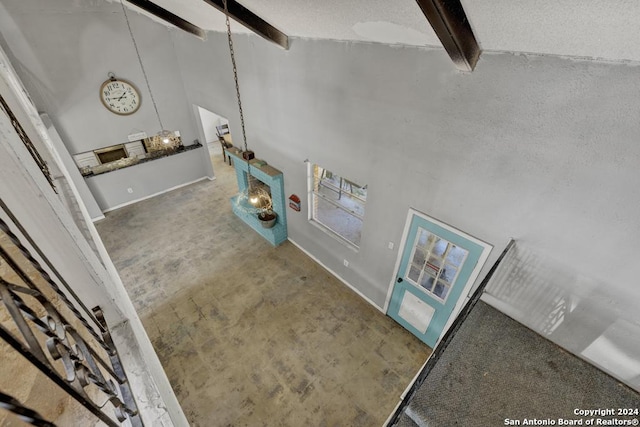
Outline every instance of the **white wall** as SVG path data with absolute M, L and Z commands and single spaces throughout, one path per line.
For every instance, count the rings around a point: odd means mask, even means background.
M 186 151 L 110 172 L 87 177 L 86 182 L 100 208 L 105 212 L 130 204 L 203 179 L 201 170 L 193 165 L 199 165 L 202 158 L 207 156 L 206 146 Z
M 81 2 L 66 0 L 58 2 L 54 8 L 46 2 L 6 0 L 0 7 L 0 29 L 6 45 L 5 49 L 39 109 L 48 113 L 72 155 L 115 144 L 127 142 L 127 135 L 144 130 L 149 136 L 161 130 L 154 109 L 152 101 L 127 28 L 120 2 Z M 164 128 L 180 131 L 184 144 L 189 145 L 197 136 L 194 117 L 184 92 L 180 67 L 177 61 L 169 29 L 132 10 L 127 12 Z M 109 71 L 118 77 L 131 81 L 141 93 L 141 107 L 134 115 L 122 116 L 111 113 L 100 103 L 99 90 Z
M 200 116 L 206 140 L 206 142 L 217 142 L 218 138 L 216 128 L 218 126 L 230 123 L 227 119 L 201 107 L 198 107 L 198 112 Z
M 46 128 L 54 148 L 68 172 L 87 210 L 90 217 L 94 221 L 105 218 L 93 195 L 89 189 L 85 181 L 54 126 L 49 118 L 48 114 L 44 113 L 40 116 Z
M 386 249 L 388 241 L 399 241 L 409 205 L 495 245 L 494 258 L 511 236 L 549 254 L 565 266 L 608 281 L 619 295 L 640 297 L 633 284 L 639 269 L 633 260 L 640 247 L 640 227 L 635 219 L 639 209 L 636 165 L 640 150 L 635 142 L 640 126 L 640 89 L 634 82 L 638 66 L 505 54 L 485 54 L 474 74 L 456 73 L 443 51 L 326 41 L 296 40 L 286 52 L 255 37 L 237 36 L 235 40 L 249 143 L 259 156 L 283 171 L 288 194 L 306 195 L 305 158 L 369 186 L 361 250 L 356 254 L 308 224 L 305 213 L 288 212 L 289 235 L 379 304 L 383 303 L 397 253 Z M 222 112 L 237 124 L 230 65 L 205 54 L 224 47 L 224 35 L 210 34 L 207 43 L 176 33 L 175 41 L 181 62 L 193 64 L 184 71 L 188 94 L 193 103 Z M 605 272 L 599 265 L 604 255 L 612 267 Z M 342 258 L 350 258 L 352 268 L 343 269 Z
M 128 141 L 128 134 L 143 131 L 152 136 L 161 129 L 126 23 L 122 7 L 118 2 L 80 3 L 69 0 L 61 2 L 52 7 L 40 1 L 19 2 L 10 0 L 0 5 L 0 40 L 40 111 L 46 111 L 70 154 L 74 154 Z M 181 66 L 177 61 L 169 29 L 130 9 L 128 15 L 160 117 L 166 129 L 179 130 L 184 144 L 189 146 L 199 135 L 195 117 L 182 85 Z M 206 177 L 213 178 L 213 172 L 207 149 L 199 149 L 200 159 L 191 154 L 192 164 L 185 169 L 180 161 L 164 167 L 156 162 L 134 167 L 147 169 L 156 168 L 156 174 L 143 174 L 126 182 L 101 178 L 106 184 L 96 192 L 95 180 L 90 183 L 94 198 L 102 198 L 99 202 L 103 211 L 119 204 L 105 203 L 104 194 L 112 195 L 111 199 L 131 201 L 149 196 L 160 191 Z M 109 71 L 119 77 L 131 81 L 141 93 L 141 106 L 139 111 L 129 116 L 119 116 L 105 109 L 99 99 L 99 90 Z M 88 200 L 87 204 L 93 218 L 100 218 L 101 212 L 95 212 L 95 204 Z M 119 175 L 119 179 L 132 174 L 128 171 Z M 128 194 L 128 188 L 134 188 L 134 194 Z

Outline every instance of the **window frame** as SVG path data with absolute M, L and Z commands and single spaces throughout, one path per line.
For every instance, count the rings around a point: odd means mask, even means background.
M 316 204 L 315 196 L 330 204 L 338 208 L 357 219 L 364 225 L 364 213 L 361 215 L 356 212 L 345 207 L 315 190 L 315 181 L 314 168 L 317 167 L 325 170 L 329 170 L 317 164 L 307 160 L 307 177 L 308 221 L 313 225 L 351 249 L 358 252 L 362 235 L 358 244 L 350 240 L 328 226 L 314 216 Z M 357 198 L 363 205 L 366 211 L 366 201 L 350 192 L 345 192 L 351 197 Z M 362 226 L 359 232 L 362 233 Z

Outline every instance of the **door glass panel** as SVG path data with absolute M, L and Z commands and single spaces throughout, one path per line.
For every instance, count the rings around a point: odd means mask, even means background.
M 420 228 L 420 232 L 418 237 L 416 246 L 424 248 L 427 248 L 429 243 L 427 238 L 431 235 L 425 230 Z
M 405 277 L 409 282 L 418 287 L 433 297 L 445 302 L 451 286 L 457 277 L 458 271 L 468 254 L 467 250 L 456 246 L 444 239 L 424 229 L 419 227 L 417 231 L 417 237 L 414 243 L 412 260 L 408 264 Z
M 438 297 L 443 300 L 447 298 L 446 297 L 449 291 L 450 287 L 442 281 L 439 280 L 436 285 L 433 291 L 434 294 Z
M 447 266 L 447 267 L 443 269 L 440 277 L 449 283 L 453 283 L 454 280 L 456 276 L 457 271 L 458 270 L 450 266 Z
M 435 270 L 436 273 L 440 270 L 442 263 L 440 258 L 436 258 L 433 255 L 429 257 L 428 265 L 431 269 Z
M 452 246 L 447 257 L 447 262 L 457 267 L 459 267 L 466 257 L 468 253 L 468 251 L 459 247 L 451 245 Z
M 421 267 L 417 267 L 412 265 L 409 272 L 408 277 L 409 280 L 415 282 L 413 283 L 417 283 L 419 279 L 421 271 Z
M 413 264 L 421 267 L 424 263 L 426 259 L 426 255 L 421 248 L 416 247 L 414 255 L 412 262 Z
M 431 292 L 431 289 L 435 280 L 434 277 L 431 276 L 427 274 L 426 274 L 421 278 L 420 282 L 420 286 L 426 290 Z
M 436 242 L 433 249 L 433 253 L 439 257 L 443 257 L 449 243 L 445 240 L 442 239 L 438 237 L 436 237 Z

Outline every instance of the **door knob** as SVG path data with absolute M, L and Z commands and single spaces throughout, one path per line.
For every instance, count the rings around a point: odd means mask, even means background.
M 397 283 L 399 283 L 403 282 L 402 276 L 401 278 L 400 276 L 397 280 Z

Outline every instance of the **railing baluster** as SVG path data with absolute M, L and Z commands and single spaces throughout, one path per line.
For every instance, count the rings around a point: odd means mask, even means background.
M 127 419 L 133 427 L 139 427 L 143 425 L 125 373 L 101 310 L 97 306 L 90 314 L 90 318 L 96 323 L 100 336 L 22 243 L 19 237 L 11 232 L 9 225 L 0 218 L 0 233 L 7 237 L 0 246 L 0 260 L 4 261 L 0 273 L 6 273 L 22 283 L 13 283 L 0 275 L 0 309 L 4 306 L 16 328 L 7 329 L 6 324 L 0 325 L 0 337 L 99 419 L 110 427 L 116 427 Z M 65 304 L 55 305 L 40 288 L 45 281 L 56 293 L 48 292 Z M 79 329 L 70 323 L 59 310 L 71 311 Z M 52 424 L 33 416 L 27 421 L 35 425 L 52 426 Z M 40 256 L 44 263 L 51 267 L 50 262 L 32 241 L 28 242 Z M 105 413 L 102 408 L 109 401 L 115 413 L 115 419 Z M 99 389 L 98 396 L 93 400 L 85 389 L 90 386 Z M 35 277 L 25 262 L 30 262 L 39 275 L 39 279 Z M 20 408 L 14 402 L 2 406 L 10 410 Z M 104 349 L 106 359 L 95 350 Z M 80 331 L 85 329 L 89 334 L 85 339 Z M 89 345 L 89 341 L 95 341 L 94 345 Z M 56 270 L 55 275 L 62 280 Z M 46 424 L 34 424 L 41 421 Z M 10 212 L 5 211 L 11 219 Z M 22 236 L 27 235 L 21 230 Z
M 54 424 L 46 420 L 37 412 L 24 406 L 16 399 L 6 394 L 0 392 L 0 407 L 4 408 L 16 414 L 20 418 L 26 422 L 38 427 L 56 427 Z
M 103 342 L 100 337 L 67 297 L 35 259 L 31 255 L 27 248 L 21 245 L 15 234 L 11 233 L 6 223 L 0 218 L 0 228 L 9 238 L 15 246 L 19 249 L 21 253 L 32 265 L 40 274 L 45 281 L 49 284 L 80 322 L 84 325 L 88 332 L 92 334 L 99 342 Z M 33 289 L 38 289 L 33 282 L 23 270 L 15 261 L 4 248 L 0 247 L 0 257 L 6 261 L 11 267 L 15 273 L 19 275 L 23 282 Z M 103 346 L 108 352 L 108 348 Z
M 9 118 L 14 129 L 25 146 L 40 169 L 49 183 L 53 190 L 57 194 L 57 190 L 54 183 L 48 166 L 46 162 L 39 153 L 15 116 L 2 96 L 0 94 L 0 109 L 2 109 Z
M 79 298 L 66 281 L 52 264 L 45 256 L 18 220 L 0 198 L 0 207 L 6 213 L 10 220 L 34 249 L 54 275 L 81 307 L 89 319 L 101 328 L 102 326 L 93 315 L 93 314 Z M 46 278 L 51 279 L 49 275 L 31 255 L 18 238 L 6 225 L 6 223 L 0 223 L 0 228 L 12 241 L 20 251 L 28 253 L 27 259 L 30 259 L 34 267 Z M 51 280 L 50 284 L 58 294 L 61 292 L 56 283 Z M 66 299 L 66 295 L 61 294 L 61 298 Z

